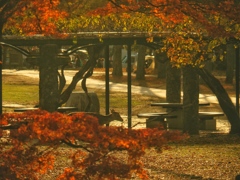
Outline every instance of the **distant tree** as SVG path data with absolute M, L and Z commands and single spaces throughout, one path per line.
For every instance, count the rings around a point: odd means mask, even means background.
M 146 51 L 147 47 L 142 45 L 140 47 L 139 45 L 138 52 L 137 67 L 136 74 L 136 78 L 137 80 L 141 80 L 145 79 L 145 59 Z
M 20 0 L 10 0 L 8 1 L 4 0 L 0 0 L 0 38 L 2 38 L 2 33 L 4 26 L 9 19 L 17 10 L 25 5 L 25 2 Z
M 123 75 L 122 68 L 122 45 L 114 45 L 113 48 L 113 68 L 112 75 L 117 77 L 121 77 Z

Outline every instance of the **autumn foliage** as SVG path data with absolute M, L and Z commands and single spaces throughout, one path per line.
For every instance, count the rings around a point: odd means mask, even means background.
M 147 179 L 148 175 L 140 159 L 145 153 L 146 149 L 155 148 L 159 153 L 168 142 L 182 139 L 184 136 L 176 132 L 169 132 L 164 130 L 154 129 L 144 129 L 132 130 L 121 127 L 111 127 L 100 126 L 97 119 L 84 113 L 77 113 L 71 116 L 55 112 L 51 113 L 40 110 L 35 111 L 31 111 L 19 114 L 16 113 L 2 114 L 0 122 L 1 127 L 0 134 L 2 136 L 3 129 L 12 129 L 9 137 L 2 138 L 7 140 L 7 144 L 1 143 L 0 158 L 0 176 L 6 179 L 38 179 L 44 174 L 48 173 L 55 168 L 54 164 L 57 160 L 58 156 L 57 150 L 60 148 L 68 148 L 71 161 L 71 165 L 60 174 L 57 179 L 80 179 L 97 178 L 101 179 L 105 178 L 110 179 L 125 178 L 129 178 L 134 174 L 140 178 Z M 126 159 L 119 158 L 114 154 L 118 152 L 125 154 Z
M 37 0 L 31 1 L 33 0 L 23 0 L 25 1 L 21 2 L 25 4 L 23 6 L 20 2 L 19 4 L 19 8 L 13 15 L 13 16 L 8 19 L 8 23 L 6 25 L 5 29 L 8 29 L 6 33 L 25 35 L 36 35 L 36 34 L 52 36 L 60 36 L 60 31 L 59 31 L 57 22 L 61 19 L 65 18 L 68 16 L 67 12 L 59 8 L 60 1 L 58 0 Z

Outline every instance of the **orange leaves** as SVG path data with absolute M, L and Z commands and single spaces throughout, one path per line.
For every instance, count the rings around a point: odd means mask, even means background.
M 111 3 L 107 3 L 105 7 L 98 8 L 92 11 L 88 12 L 88 15 L 106 15 L 113 14 L 117 12 L 117 8 L 112 5 Z
M 65 179 L 70 180 L 75 180 L 75 176 L 74 178 L 75 174 L 74 169 L 72 168 L 66 168 L 63 174 L 58 177 L 57 180 L 67 180 Z
M 30 179 L 38 179 L 38 173 L 43 174 L 47 172 L 48 170 L 53 169 L 54 158 L 52 154 L 49 152 L 45 153 L 43 152 L 39 152 L 39 149 L 33 146 L 23 146 L 23 145 L 16 142 L 12 147 L 8 149 L 3 147 L 0 151 L 1 164 L 0 167 L 2 166 L 6 169 L 8 169 L 1 177 L 5 179 L 4 177 L 18 177 L 12 179 L 24 179 L 27 177 Z
M 57 22 L 61 19 L 66 17 L 67 13 L 64 11 L 59 9 L 59 0 L 37 0 L 31 1 L 29 0 L 23 8 L 18 10 L 9 21 L 7 25 L 11 30 L 11 25 L 14 25 L 15 31 L 17 31 L 22 34 L 33 35 L 35 34 L 52 35 L 58 36 L 59 34 L 58 26 Z
M 8 124 L 19 124 L 17 132 L 11 135 L 13 148 L 6 149 L 0 149 L 0 159 L 5 163 L 4 166 L 8 168 L 20 178 L 25 176 L 31 179 L 37 179 L 37 175 L 47 173 L 49 169 L 54 169 L 53 163 L 57 157 L 53 151 L 60 146 L 63 141 L 72 147 L 80 149 L 69 155 L 72 161 L 72 166 L 66 168 L 62 175 L 59 176 L 58 179 L 93 179 L 104 178 L 109 179 L 126 178 L 130 178 L 133 173 L 143 179 L 147 179 L 147 173 L 143 168 L 144 164 L 139 159 L 144 155 L 145 150 L 153 147 L 160 151 L 169 141 L 173 141 L 185 138 L 180 133 L 154 129 L 143 129 L 133 130 L 120 127 L 110 127 L 100 126 L 97 119 L 92 116 L 85 113 L 76 113 L 70 116 L 56 112 L 50 113 L 41 110 L 18 113 L 4 114 L 0 120 L 3 122 L 7 121 Z M 125 154 L 125 159 L 115 157 L 114 155 L 117 151 Z M 46 146 L 41 146 L 43 142 Z

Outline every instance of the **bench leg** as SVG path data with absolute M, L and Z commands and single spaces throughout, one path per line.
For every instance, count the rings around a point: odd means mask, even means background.
M 200 119 L 199 124 L 199 129 L 202 130 L 216 130 L 216 119 Z
M 176 116 L 176 118 L 167 118 L 168 125 L 169 129 L 183 129 L 183 124 L 182 111 L 180 110 L 175 110 L 177 111 L 173 111 L 169 112 L 169 116 L 170 115 Z
M 147 119 L 146 122 L 146 127 L 149 128 L 156 128 L 161 126 L 165 129 L 169 128 L 168 127 L 167 120 L 166 122 L 165 118 L 161 117 L 151 117 Z

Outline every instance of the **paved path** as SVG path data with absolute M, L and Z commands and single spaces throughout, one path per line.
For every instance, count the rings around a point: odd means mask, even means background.
M 135 94 L 143 94 L 153 96 L 157 96 L 163 98 L 167 97 L 166 96 L 166 90 L 164 89 L 160 89 L 152 88 L 137 86 L 132 85 L 131 87 L 132 89 L 132 93 Z M 12 74 L 28 76 L 34 78 L 39 78 L 39 72 L 36 70 L 15 70 L 3 69 L 3 74 Z M 100 89 L 105 89 L 105 83 L 104 81 L 88 78 L 87 81 L 87 87 L 92 88 L 97 90 Z M 218 103 L 217 99 L 214 94 L 200 94 L 199 97 L 200 101 L 212 103 Z M 111 91 L 122 92 L 127 92 L 127 86 L 126 84 L 114 83 L 110 82 L 110 87 Z M 73 77 L 77 71 L 75 70 L 65 70 L 65 75 L 67 83 L 70 83 Z M 232 101 L 235 102 L 235 97 L 231 97 Z M 96 75 L 100 72 L 96 72 L 96 73 L 92 75 Z

